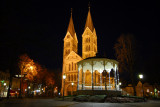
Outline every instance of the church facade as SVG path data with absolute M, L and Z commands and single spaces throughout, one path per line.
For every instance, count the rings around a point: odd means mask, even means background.
M 87 17 L 84 31 L 82 35 L 82 58 L 79 54 L 78 56 L 78 41 L 76 33 L 74 27 L 74 25 L 72 16 L 72 12 L 71 11 L 71 15 L 68 27 L 67 32 L 64 38 L 63 56 L 63 68 L 62 75 L 65 75 L 66 77 L 65 81 L 62 77 L 62 87 L 61 91 L 65 90 L 64 91 L 64 96 L 71 95 L 71 92 L 77 90 L 78 72 L 78 67 L 77 63 L 82 60 L 91 57 L 95 57 L 97 52 L 97 37 L 95 28 L 94 28 L 91 16 L 90 7 L 88 13 Z M 70 84 L 73 83 L 74 83 L 74 85 Z M 63 95 L 63 92 L 62 93 Z

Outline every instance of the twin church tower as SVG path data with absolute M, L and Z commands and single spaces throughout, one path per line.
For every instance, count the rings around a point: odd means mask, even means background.
M 96 56 L 97 50 L 97 37 L 95 28 L 94 28 L 91 16 L 90 7 L 89 8 L 88 15 L 87 17 L 85 26 L 84 31 L 82 35 L 82 57 L 78 55 L 78 41 L 77 36 L 75 31 L 74 26 L 72 15 L 72 9 L 71 11 L 71 15 L 67 31 L 66 35 L 64 38 L 63 56 L 63 68 L 62 75 L 66 74 L 65 85 L 62 77 L 62 93 L 64 88 L 64 95 L 71 95 L 73 89 L 73 91 L 76 91 L 77 89 L 78 71 L 77 61 L 78 62 L 89 57 L 93 57 Z M 71 82 L 75 84 L 72 86 Z

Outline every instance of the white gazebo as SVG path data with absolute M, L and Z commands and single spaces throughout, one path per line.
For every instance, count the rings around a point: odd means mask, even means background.
M 80 61 L 79 63 L 78 61 L 78 79 L 77 90 L 116 90 L 116 91 L 120 90 L 119 83 L 118 63 L 116 60 L 114 60 L 105 58 L 101 58 L 93 57 L 92 58 L 88 58 Z

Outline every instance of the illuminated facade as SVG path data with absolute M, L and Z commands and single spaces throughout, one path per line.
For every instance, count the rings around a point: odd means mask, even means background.
M 76 33 L 74 27 L 72 15 L 72 11 L 71 14 L 71 15 L 67 31 L 66 35 L 64 39 L 63 58 L 63 68 L 62 75 L 66 75 L 66 77 L 64 80 L 62 77 L 62 87 L 61 92 L 63 96 L 63 90 L 64 92 L 64 96 L 71 95 L 72 92 L 75 91 L 82 89 L 91 89 L 94 85 L 94 89 L 98 89 L 99 88 L 104 89 L 104 79 L 102 75 L 102 72 L 103 70 L 107 70 L 109 76 L 112 69 L 114 70 L 114 76 L 109 78 L 107 74 L 106 77 L 107 75 L 106 80 L 107 78 L 106 87 L 109 89 L 118 89 L 114 87 L 117 87 L 116 71 L 117 70 L 118 62 L 114 61 L 115 60 L 104 59 L 101 61 L 105 61 L 105 65 L 100 62 L 102 65 L 106 66 L 106 69 L 102 66 L 96 65 L 100 63 L 98 59 L 96 63 L 95 61 L 93 62 L 97 64 L 94 65 L 94 70 L 92 69 L 90 61 L 92 61 L 91 57 L 96 57 L 97 51 L 97 37 L 95 28 L 94 28 L 91 16 L 90 8 L 89 8 L 84 31 L 82 35 L 82 57 L 78 55 L 78 41 Z M 82 70 L 82 62 L 86 63 L 86 61 L 89 61 L 88 64 L 89 69 L 87 69 L 87 64 Z M 73 85 L 70 83 L 74 83 L 74 85 Z M 84 76 L 81 75 L 84 74 Z M 106 64 L 111 64 L 109 65 Z M 98 67 L 103 67 L 101 68 Z M 84 73 L 81 72 L 83 71 Z M 79 68 L 79 72 L 78 70 Z M 94 82 L 95 80 L 95 84 Z

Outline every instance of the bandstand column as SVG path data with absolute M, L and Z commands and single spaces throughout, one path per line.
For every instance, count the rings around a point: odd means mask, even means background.
M 105 72 L 104 74 L 105 78 L 105 90 L 107 90 L 106 81 L 106 75 L 105 64 L 105 59 L 103 62 L 104 68 L 103 72 Z
M 84 89 L 83 82 L 83 74 L 84 76 L 83 71 L 83 62 L 82 64 L 82 91 Z
M 79 66 L 78 68 L 78 75 L 77 86 L 77 90 L 79 90 Z M 76 77 L 77 79 L 77 76 Z
M 118 88 L 119 90 L 119 74 L 117 69 L 117 76 L 118 82 L 117 80 Z
M 112 71 L 109 71 L 109 90 L 110 88 L 110 72 Z
M 101 91 L 102 89 L 102 73 L 100 73 L 100 81 Z
M 93 78 L 93 60 L 91 65 L 92 67 L 92 81 L 91 79 L 92 87 L 92 91 L 94 89 Z
M 117 90 L 117 79 L 116 74 L 116 70 L 114 70 L 114 76 L 115 86 L 115 90 Z

